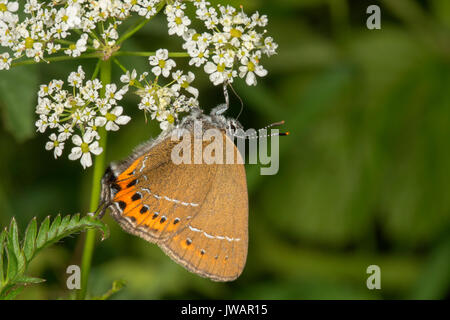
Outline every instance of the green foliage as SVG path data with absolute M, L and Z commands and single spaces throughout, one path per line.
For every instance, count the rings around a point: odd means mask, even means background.
M 38 86 L 38 81 L 37 66 L 29 66 L 25 67 L 12 68 L 11 70 L 0 72 L 0 94 L 1 98 L 0 105 L 2 113 L 2 119 L 7 130 L 19 141 L 23 141 L 33 136 L 34 132 L 34 113 L 36 97 L 36 89 Z
M 25 275 L 26 268 L 35 256 L 43 249 L 72 234 L 89 229 L 97 229 L 102 232 L 102 240 L 109 236 L 109 230 L 106 224 L 96 218 L 89 216 L 85 216 L 81 218 L 79 214 L 75 215 L 67 215 L 62 218 L 58 214 L 51 223 L 49 216 L 45 218 L 38 230 L 36 218 L 33 218 L 29 223 L 22 241 L 19 240 L 19 231 L 15 218 L 12 219 L 9 229 L 5 227 L 0 236 L 0 299 L 14 299 L 22 290 L 25 285 L 40 283 L 45 279 L 36 278 Z

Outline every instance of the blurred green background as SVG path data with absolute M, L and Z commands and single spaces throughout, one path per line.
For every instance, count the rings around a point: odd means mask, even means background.
M 260 176 L 258 165 L 247 165 L 249 193 L 249 253 L 246 267 L 241 277 L 232 283 L 216 283 L 189 273 L 168 258 L 158 247 L 123 232 L 109 216 L 104 218 L 111 228 L 111 238 L 96 245 L 90 287 L 91 295 L 99 295 L 108 290 L 114 280 L 123 279 L 128 285 L 113 298 L 127 299 L 206 298 L 221 299 L 441 299 L 450 297 L 450 121 L 450 0 L 408 0 L 365 1 L 361 0 L 246 0 L 244 9 L 248 12 L 257 10 L 269 16 L 268 32 L 279 44 L 278 55 L 261 61 L 270 73 L 254 87 L 247 87 L 239 80 L 235 87 L 245 104 L 240 120 L 246 128 L 260 128 L 273 121 L 286 120 L 285 129 L 291 132 L 290 137 L 280 138 L 280 170 L 276 176 Z M 48 136 L 34 133 L 36 92 L 39 85 L 54 78 L 65 79 L 78 63 L 61 62 L 0 72 L 1 133 L 0 138 L 0 225 L 5 227 L 14 215 L 22 231 L 34 215 L 41 221 L 46 215 L 84 213 L 88 210 L 92 169 L 83 171 L 80 163 L 67 160 L 68 149 L 59 161 L 43 148 Z M 47 283 L 29 287 L 18 297 L 24 299 L 46 299 L 67 298 L 69 293 L 65 286 L 67 265 L 80 263 L 82 235 L 66 240 L 42 252 L 30 266 L 28 274 L 46 278 Z M 143 114 L 136 109 L 137 99 L 129 99 L 122 104 L 133 118 L 129 125 L 108 137 L 107 162 L 126 157 L 136 145 L 160 132 L 156 123 L 145 124 Z M 180 52 L 182 40 L 168 36 L 165 20 L 159 16 L 124 46 L 126 50 L 153 50 L 163 47 Z M 197 71 L 196 85 L 200 90 L 201 105 L 207 110 L 223 101 L 222 89 L 211 85 L 202 71 Z M 379 4 L 382 15 L 382 30 L 366 29 L 366 7 L 371 4 Z M 366 268 L 373 263 L 381 268 L 381 290 L 368 290 Z M 149 69 L 146 58 L 121 58 L 122 65 L 142 71 Z M 239 101 L 233 96 L 233 106 L 227 115 L 236 117 L 240 107 Z M 92 72 L 95 61 L 84 61 L 88 73 Z M 228 1 L 237 7 L 243 1 Z M 117 79 L 121 72 L 116 67 L 114 75 Z M 187 64 L 181 59 L 176 59 L 179 65 Z

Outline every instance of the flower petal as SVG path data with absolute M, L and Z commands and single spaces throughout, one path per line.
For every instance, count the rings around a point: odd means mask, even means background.
M 82 151 L 80 147 L 76 147 L 72 148 L 71 152 L 68 157 L 71 160 L 76 160 L 80 158 L 82 154 Z
M 72 141 L 74 145 L 80 146 L 82 143 L 83 142 L 80 136 L 79 135 L 75 135 L 72 137 Z
M 98 141 L 95 141 L 94 143 L 90 145 L 89 149 L 91 150 L 89 151 L 96 155 L 98 155 L 102 153 L 103 149 L 102 147 L 99 147 L 99 145 Z
M 117 118 L 115 122 L 120 125 L 124 125 L 128 123 L 131 119 L 131 117 L 124 115 L 122 115 Z
M 91 155 L 88 151 L 87 153 L 84 153 L 81 158 L 81 163 L 83 167 L 83 168 L 90 167 L 92 164 L 92 160 Z

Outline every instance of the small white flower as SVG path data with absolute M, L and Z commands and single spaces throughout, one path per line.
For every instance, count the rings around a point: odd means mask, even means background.
M 115 131 L 119 130 L 119 126 L 117 125 L 124 125 L 128 123 L 131 119 L 129 116 L 123 115 L 122 116 L 123 110 L 121 106 L 117 106 L 109 112 L 105 112 L 103 117 L 99 117 L 98 119 L 104 118 L 105 120 L 102 119 L 102 123 L 106 123 L 105 129 L 108 131 Z
M 189 85 L 195 79 L 195 75 L 191 72 L 188 72 L 188 74 L 183 76 L 182 71 L 178 71 L 174 73 L 173 74 L 173 79 L 177 81 L 177 83 L 171 86 L 172 90 L 177 91 L 178 91 L 182 88 L 189 92 L 190 93 L 196 98 L 197 98 L 199 93 L 198 89 L 195 88 Z
M 149 61 L 150 65 L 154 66 L 151 71 L 158 77 L 161 73 L 164 77 L 168 77 L 170 75 L 170 71 L 174 66 L 175 68 L 176 64 L 174 60 L 170 59 L 168 59 L 168 50 L 166 49 L 161 49 L 157 50 L 155 55 L 149 57 Z
M 93 141 L 95 137 L 95 134 L 91 132 L 86 132 L 82 138 L 78 135 L 74 135 L 72 138 L 72 143 L 77 147 L 73 147 L 69 156 L 69 160 L 76 160 L 81 158 L 81 164 L 84 168 L 92 166 L 92 161 L 91 154 L 98 155 L 102 153 L 103 149 L 104 148 L 100 147 L 98 141 Z
M 85 73 L 83 70 L 82 66 L 79 66 L 77 72 L 71 72 L 68 78 L 68 84 L 74 87 L 78 87 L 78 88 L 82 86 L 83 81 L 85 77 Z
M 50 141 L 46 143 L 45 149 L 47 150 L 51 150 L 54 149 L 54 155 L 55 159 L 61 155 L 64 148 L 64 142 L 61 141 L 59 137 L 57 137 L 55 133 L 52 133 L 49 138 L 51 140 Z
M 112 83 L 114 84 L 107 84 L 105 87 L 105 96 L 107 100 L 108 98 L 109 103 L 114 104 L 118 101 L 122 100 L 123 96 L 128 90 L 128 86 L 125 86 L 118 90 L 116 84 Z
M 35 124 L 37 128 L 37 131 L 41 132 L 39 133 L 44 133 L 47 128 L 49 124 L 47 116 L 43 114 L 41 114 L 39 120 L 37 120 Z
M 68 18 L 66 22 L 70 29 L 71 28 L 79 28 L 79 27 L 81 23 L 81 9 L 79 4 L 72 4 L 67 7 L 66 11 L 66 15 Z
M 0 54 L 0 70 L 9 70 L 11 63 L 12 59 L 10 57 L 9 53 L 5 52 L 7 53 Z
M 131 86 L 133 86 L 135 82 L 136 76 L 137 78 L 137 73 L 135 69 L 133 69 L 130 75 L 130 71 L 127 70 L 126 74 L 125 74 L 120 77 L 120 81 L 123 83 L 125 83 Z
M 243 79 L 245 75 L 246 77 L 245 82 L 246 80 L 247 85 L 255 85 L 257 84 L 256 75 L 260 77 L 262 77 L 266 76 L 268 72 L 261 66 L 255 58 L 249 58 L 245 57 L 241 60 L 242 66 L 239 67 L 239 76 Z
M 142 99 L 140 103 L 138 104 L 138 108 L 141 110 L 147 111 L 151 111 L 155 105 L 155 100 L 153 96 L 151 95 L 145 95 Z
M 63 141 L 67 141 L 65 140 L 69 139 L 73 132 L 73 129 L 71 125 L 69 124 L 63 124 L 65 125 L 60 125 L 58 128 L 59 133 L 58 140 Z
M 179 10 L 181 11 L 178 11 L 173 14 L 167 14 L 167 18 L 169 30 L 168 31 L 169 35 L 177 34 L 178 36 L 182 36 L 188 29 L 188 27 L 191 23 L 190 19 L 186 16 L 185 16 L 183 11 Z
M 216 64 L 210 61 L 206 63 L 204 67 L 204 71 L 210 75 L 209 77 L 211 82 L 215 85 L 221 84 L 222 83 L 226 80 L 228 79 L 227 70 L 225 62 L 220 61 Z

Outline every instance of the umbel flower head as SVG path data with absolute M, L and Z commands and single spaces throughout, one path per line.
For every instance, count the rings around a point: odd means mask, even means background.
M 11 51 L 0 53 L 0 70 L 9 68 L 12 62 L 23 57 L 31 58 L 38 62 L 48 56 L 57 53 L 62 53 L 76 58 L 86 51 L 102 50 L 106 52 L 114 48 L 119 37 L 118 29 L 123 20 L 134 14 L 144 17 L 148 19 L 157 13 L 157 8 L 166 2 L 161 0 L 56 0 L 50 1 L 28 0 L 20 1 L 0 0 L 0 45 L 7 48 Z M 18 12 L 22 11 L 24 18 L 20 19 Z
M 100 96 L 100 89 L 104 87 L 100 80 L 96 79 L 85 81 L 85 73 L 80 65 L 77 71 L 70 73 L 67 83 L 71 90 L 64 89 L 64 82 L 60 80 L 52 80 L 48 85 L 41 85 L 38 95 L 38 104 L 35 109 L 40 118 L 36 121 L 37 131 L 43 133 L 49 130 L 55 131 L 49 136 L 50 141 L 46 145 L 46 150 L 54 150 L 55 158 L 60 157 L 67 142 L 71 140 L 75 146 L 69 156 L 70 161 L 80 159 L 83 169 L 92 165 L 91 154 L 98 155 L 103 151 L 98 142 L 100 137 L 97 131 L 100 127 L 104 127 L 108 131 L 117 131 L 120 125 L 126 125 L 131 118 L 123 114 L 123 108 L 117 104 L 128 90 L 128 84 L 119 89 L 115 84 L 105 84 L 105 96 Z M 78 130 L 80 134 L 73 133 Z
M 176 70 L 171 73 L 176 64 L 174 60 L 168 58 L 169 53 L 167 49 L 158 49 L 154 56 L 149 56 L 149 62 L 152 74 L 155 76 L 153 80 L 150 79 L 148 72 L 142 73 L 137 81 L 136 78 L 137 74 L 134 69 L 131 74 L 128 72 L 120 78 L 122 82 L 130 84 L 138 89 L 137 94 L 142 98 L 137 107 L 145 112 L 150 114 L 151 119 L 155 119 L 160 122 L 160 126 L 163 131 L 173 127 L 180 113 L 185 112 L 194 107 L 198 107 L 198 90 L 190 85 L 196 77 L 191 71 L 187 75 L 181 70 Z M 166 85 L 160 84 L 161 80 L 168 77 Z
M 238 10 L 233 7 L 219 5 L 215 9 L 208 1 L 200 0 L 194 0 L 193 3 L 196 8 L 196 18 L 202 21 L 206 30 L 201 32 L 189 27 L 190 21 L 184 17 L 185 4 L 179 1 L 174 1 L 174 3 L 166 6 L 165 12 L 168 20 L 169 34 L 176 34 L 183 37 L 184 41 L 183 48 L 187 50 L 191 58 L 189 64 L 197 67 L 204 66 L 204 71 L 208 74 L 211 81 L 215 86 L 227 82 L 231 83 L 235 77 L 245 78 L 246 85 L 257 85 L 257 77 L 264 77 L 268 73 L 260 63 L 262 55 L 270 56 L 276 53 L 277 45 L 272 38 L 265 36 L 266 30 L 259 30 L 266 26 L 268 21 L 267 16 L 261 15 L 257 12 L 250 16 L 246 15 L 242 9 Z
M 259 62 L 263 55 L 270 56 L 276 53 L 277 45 L 270 36 L 266 36 L 264 28 L 268 21 L 267 16 L 261 15 L 257 12 L 249 16 L 243 11 L 230 6 L 219 5 L 214 8 L 209 1 L 201 0 L 182 1 L 144 0 L 58 0 L 43 2 L 36 0 L 26 0 L 21 3 L 21 8 L 26 18 L 19 20 L 19 1 L 0 0 L 0 45 L 10 50 L 0 54 L 0 70 L 10 68 L 11 63 L 24 57 L 31 58 L 38 62 L 55 53 L 61 53 L 75 58 L 87 52 L 104 52 L 106 58 L 118 49 L 117 42 L 120 35 L 119 28 L 123 21 L 134 14 L 150 19 L 167 3 L 164 11 L 167 18 L 169 35 L 177 35 L 184 39 L 183 47 L 190 56 L 189 64 L 203 68 L 215 86 L 226 81 L 231 83 L 237 77 L 245 78 L 247 85 L 256 85 L 258 77 L 263 77 L 268 73 Z M 163 74 L 166 78 L 174 65 L 167 58 L 167 50 L 158 52 L 150 62 L 156 75 Z M 191 20 L 185 13 L 187 5 L 192 3 L 195 8 L 195 18 L 202 22 L 204 30 L 200 31 L 191 28 Z

